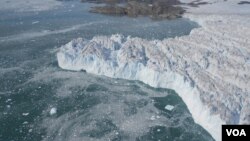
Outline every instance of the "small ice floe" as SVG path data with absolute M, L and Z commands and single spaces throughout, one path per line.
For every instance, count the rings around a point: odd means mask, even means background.
M 30 114 L 28 113 L 22 113 L 23 116 L 28 116 Z
M 157 129 L 157 132 L 160 132 L 161 130 L 162 129 Z
M 173 105 L 166 105 L 165 108 L 166 110 L 171 111 L 175 108 L 174 107 Z
M 22 123 L 24 124 L 28 124 L 28 122 L 26 121 L 24 122 Z
M 51 107 L 50 114 L 51 115 L 53 115 L 57 113 L 57 110 L 54 106 L 52 109 Z
M 36 24 L 40 22 L 39 21 L 36 21 L 32 22 L 32 24 Z
M 29 133 L 32 132 L 32 129 L 29 129 L 28 131 Z
M 7 103 L 13 100 L 11 99 L 7 99 L 6 102 Z
M 154 115 L 150 117 L 150 120 L 155 120 L 156 118 Z

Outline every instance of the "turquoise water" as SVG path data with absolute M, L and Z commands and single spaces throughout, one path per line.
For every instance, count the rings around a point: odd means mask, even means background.
M 192 28 L 197 27 L 196 24 L 186 19 L 180 19 L 169 21 L 153 21 L 144 17 L 135 18 L 121 17 L 113 17 L 88 13 L 87 11 L 92 4 L 83 4 L 76 2 L 65 2 L 64 7 L 54 10 L 44 12 L 30 13 L 20 13 L 2 12 L 0 19 L 0 141 L 37 141 L 41 140 L 48 141 L 74 141 L 81 140 L 88 141 L 134 141 L 207 141 L 213 140 L 211 136 L 201 127 L 195 123 L 185 104 L 182 100 L 173 90 L 157 88 L 153 88 L 138 81 L 130 81 L 119 79 L 113 79 L 105 77 L 92 75 L 82 72 L 75 72 L 62 70 L 58 67 L 55 55 L 57 49 L 74 38 L 81 37 L 89 39 L 97 35 L 108 35 L 120 33 L 126 36 L 130 36 L 151 39 L 162 39 L 166 37 L 174 37 L 188 34 Z M 167 105 L 174 105 L 173 111 L 169 111 L 164 108 Z M 56 112 L 51 114 L 51 109 L 56 109 Z

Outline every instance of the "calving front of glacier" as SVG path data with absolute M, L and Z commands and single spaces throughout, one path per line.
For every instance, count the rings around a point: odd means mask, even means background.
M 221 140 L 221 125 L 225 123 L 234 124 L 250 123 L 250 40 L 248 39 L 250 36 L 250 16 L 244 15 L 215 15 L 211 14 L 207 15 L 189 14 L 187 17 L 199 23 L 201 27 L 192 30 L 190 34 L 191 35 L 161 40 L 148 40 L 139 38 L 125 37 L 121 35 L 103 36 L 97 36 L 90 40 L 85 40 L 81 38 L 75 39 L 60 48 L 57 55 L 59 66 L 64 69 L 77 71 L 86 70 L 87 72 L 99 75 L 103 75 L 114 78 L 121 78 L 133 80 L 139 80 L 152 86 L 174 89 L 182 98 L 188 107 L 195 121 L 206 129 L 217 140 Z

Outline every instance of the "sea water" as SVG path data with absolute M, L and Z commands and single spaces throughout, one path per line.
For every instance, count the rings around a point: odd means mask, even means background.
M 92 75 L 84 72 L 75 72 L 62 70 L 58 66 L 55 54 L 57 49 L 74 38 L 81 37 L 87 39 L 100 35 L 122 34 L 126 36 L 139 37 L 147 39 L 155 39 L 172 38 L 189 34 L 191 30 L 198 25 L 186 19 L 167 20 L 155 21 L 145 17 L 129 18 L 130 17 L 109 16 L 90 13 L 88 11 L 93 4 L 80 3 L 75 1 L 71 2 L 64 2 L 63 6 L 57 9 L 43 12 L 21 12 L 1 11 L 0 24 L 0 141 L 36 141 L 43 140 L 47 141 L 58 140 L 73 141 L 77 140 L 92 141 L 134 141 L 200 141 L 213 140 L 209 133 L 200 126 L 196 124 L 182 99 L 176 94 L 174 90 L 157 88 L 153 88 L 138 81 L 131 81 L 120 79 L 113 79 L 105 77 Z M 167 110 L 166 106 L 171 106 L 171 110 Z

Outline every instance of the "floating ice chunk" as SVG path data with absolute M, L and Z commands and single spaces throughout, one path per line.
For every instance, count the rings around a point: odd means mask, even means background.
M 32 24 L 36 24 L 40 22 L 39 21 L 36 21 L 32 22 Z
M 51 115 L 53 115 L 57 113 L 57 110 L 54 106 L 52 109 L 51 107 L 50 114 Z
M 155 120 L 157 118 L 155 116 L 151 116 L 150 120 Z
M 23 116 L 28 116 L 30 114 L 28 113 L 22 113 Z
M 28 122 L 26 121 L 24 122 L 22 123 L 24 124 L 28 124 Z
M 11 101 L 13 99 L 8 99 L 7 98 L 6 103 Z
M 165 108 L 166 110 L 171 111 L 175 108 L 174 107 L 173 105 L 166 105 Z

